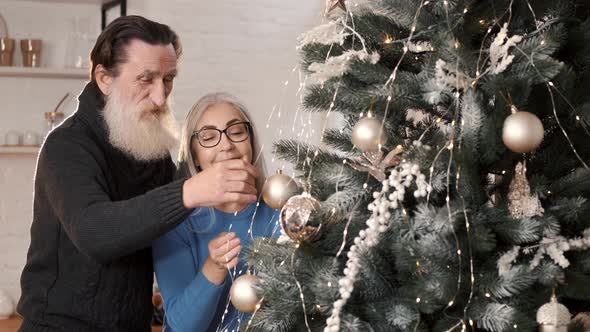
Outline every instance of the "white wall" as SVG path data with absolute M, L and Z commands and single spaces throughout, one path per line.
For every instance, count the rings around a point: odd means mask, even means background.
M 261 131 L 260 135 L 265 146 L 267 163 L 271 171 L 284 165 L 280 163 L 271 164 L 270 148 L 274 140 L 291 132 L 294 114 L 298 104 L 295 92 L 299 86 L 298 71 L 292 72 L 299 60 L 295 47 L 297 35 L 321 22 L 322 1 L 235 0 L 213 1 L 173 0 L 128 0 L 128 14 L 138 14 L 170 25 L 181 37 L 184 48 L 180 73 L 173 93 L 177 117 L 181 123 L 191 105 L 204 93 L 221 90 L 233 93 L 245 101 Z M 20 294 L 19 277 L 26 258 L 31 220 L 32 181 L 35 164 L 35 155 L 0 155 L 0 289 L 6 289 L 16 301 Z M 0 0 L 0 12 L 7 19 L 11 35 L 16 38 L 39 37 L 45 39 L 43 62 L 45 66 L 64 67 L 67 34 L 71 29 L 70 17 L 78 17 L 88 20 L 89 30 L 99 28 L 100 12 L 97 6 L 43 3 L 18 0 Z M 4 134 L 9 130 L 44 132 L 43 112 L 50 111 L 65 92 L 78 92 L 83 85 L 81 80 L 66 80 L 0 77 L 0 145 L 4 143 Z M 266 125 L 273 107 L 277 108 L 266 129 Z M 75 103 L 71 100 L 64 108 L 71 111 Z M 317 130 L 321 121 L 314 120 L 313 125 Z M 19 65 L 20 51 L 15 54 Z M 298 131 L 303 127 L 298 123 L 296 127 Z M 281 108 L 281 118 L 276 117 Z
M 298 104 L 295 94 L 299 86 L 299 74 L 291 70 L 299 64 L 296 39 L 299 34 L 321 22 L 323 6 L 322 1 L 288 1 L 266 0 L 247 1 L 239 0 L 209 1 L 177 0 L 172 2 L 153 0 L 140 1 L 131 1 L 128 7 L 130 13 L 141 15 L 169 25 L 178 33 L 183 44 L 183 52 L 179 76 L 175 84 L 174 98 L 177 117 L 183 120 L 190 108 L 199 97 L 206 93 L 220 90 L 232 93 L 243 100 L 253 114 L 253 120 L 258 126 L 266 150 L 270 151 L 272 141 L 278 137 L 280 127 L 283 134 L 291 131 L 292 118 Z M 266 129 L 273 107 L 278 108 L 282 104 L 281 119 L 276 118 L 277 110 Z M 267 164 L 270 172 L 283 165 L 279 164 L 271 165 L 268 159 Z

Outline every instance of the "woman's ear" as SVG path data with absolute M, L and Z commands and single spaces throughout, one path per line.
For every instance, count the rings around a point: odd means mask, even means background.
M 98 64 L 95 69 L 94 74 L 95 79 L 98 86 L 102 93 L 107 96 L 110 95 L 112 86 L 113 78 L 104 66 L 100 64 Z

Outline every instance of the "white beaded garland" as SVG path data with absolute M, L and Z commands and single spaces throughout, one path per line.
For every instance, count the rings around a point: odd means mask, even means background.
M 426 176 L 421 173 L 419 165 L 404 162 L 392 170 L 388 178 L 382 182 L 381 192 L 373 192 L 374 201 L 368 205 L 368 210 L 372 212 L 372 216 L 366 221 L 367 228 L 360 231 L 358 235 L 353 241 L 354 245 L 351 246 L 347 256 L 348 258 L 345 269 L 343 271 L 344 276 L 338 282 L 339 287 L 340 299 L 334 302 L 331 315 L 327 320 L 324 332 L 338 332 L 340 325 L 340 315 L 343 307 L 354 289 L 354 285 L 360 266 L 360 256 L 379 242 L 379 234 L 386 232 L 389 228 L 389 221 L 391 216 L 390 209 L 397 209 L 404 198 L 405 194 L 405 188 L 410 187 L 414 182 L 416 185 L 416 189 L 413 194 L 416 197 L 424 197 L 433 189 L 426 181 Z M 389 192 L 393 187 L 393 192 Z

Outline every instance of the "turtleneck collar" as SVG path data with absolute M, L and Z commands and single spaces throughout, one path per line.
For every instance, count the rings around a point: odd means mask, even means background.
M 83 90 L 78 97 L 78 108 L 76 112 L 77 116 L 81 118 L 88 126 L 97 137 L 101 143 L 106 143 L 110 145 L 108 141 L 108 130 L 107 125 L 102 115 L 103 110 L 106 102 L 106 97 L 102 93 L 95 81 L 88 82 Z

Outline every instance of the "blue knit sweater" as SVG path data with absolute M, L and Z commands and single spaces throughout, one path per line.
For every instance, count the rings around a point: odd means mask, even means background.
M 160 289 L 164 299 L 164 307 L 166 315 L 166 331 L 184 332 L 195 331 L 237 331 L 240 324 L 247 323 L 250 315 L 238 312 L 228 301 L 232 278 L 236 278 L 246 272 L 246 266 L 242 257 L 237 266 L 221 285 L 217 286 L 208 281 L 201 271 L 208 256 L 208 243 L 222 232 L 234 232 L 241 239 L 242 247 L 249 246 L 253 237 L 266 236 L 279 236 L 278 211 L 272 209 L 261 201 L 258 208 L 256 203 L 252 203 L 239 213 L 225 213 L 215 209 L 203 208 L 195 210 L 188 219 L 176 228 L 153 243 L 154 267 Z M 227 314 L 223 315 L 227 307 Z

